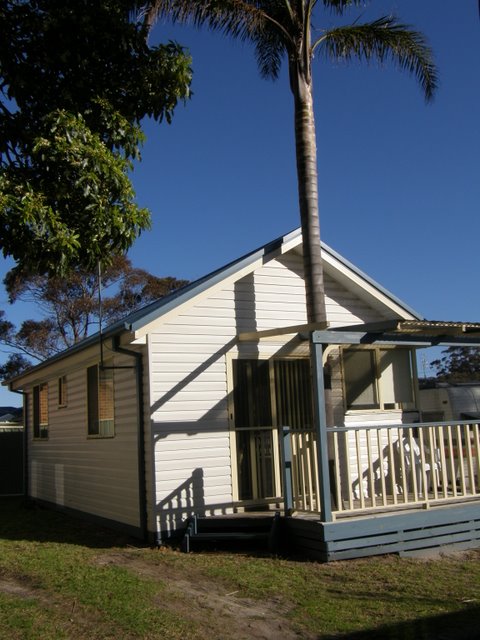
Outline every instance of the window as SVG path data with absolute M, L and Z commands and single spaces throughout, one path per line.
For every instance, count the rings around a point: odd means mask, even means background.
M 58 407 L 67 407 L 67 381 L 66 376 L 58 377 Z
M 113 369 L 104 369 L 97 365 L 87 368 L 87 394 L 88 416 L 88 435 L 98 437 L 114 437 L 114 402 Z
M 343 363 L 346 405 L 348 409 L 356 410 L 391 409 L 414 409 L 412 356 L 409 349 L 359 349 L 349 348 L 343 350 Z
M 33 387 L 33 437 L 37 439 L 43 439 L 48 438 L 48 383 Z

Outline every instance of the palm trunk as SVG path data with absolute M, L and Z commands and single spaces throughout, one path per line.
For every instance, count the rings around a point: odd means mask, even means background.
M 299 64 L 290 64 L 290 76 L 291 88 L 294 96 L 295 112 L 295 137 L 299 203 L 303 244 L 303 256 L 304 276 L 306 292 L 307 322 L 327 326 L 327 319 L 322 257 L 321 252 L 318 201 L 317 155 L 312 90 L 312 85 L 306 79 Z M 333 408 L 329 389 L 324 389 L 324 400 L 327 424 L 333 424 Z M 315 354 L 311 353 L 312 359 Z
M 299 201 L 300 214 L 303 242 L 303 258 L 306 293 L 307 319 L 308 323 L 326 323 L 326 316 L 325 295 L 320 240 L 320 232 L 318 202 L 317 158 L 312 89 L 311 83 L 307 81 L 298 64 L 293 63 L 290 67 L 290 79 L 294 102 L 296 155 Z

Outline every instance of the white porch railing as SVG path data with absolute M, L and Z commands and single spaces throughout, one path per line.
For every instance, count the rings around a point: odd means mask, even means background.
M 480 433 L 479 424 L 465 421 L 452 423 L 429 423 L 401 425 L 364 426 L 327 429 L 331 443 L 334 465 L 334 485 L 332 489 L 336 512 L 353 512 L 369 509 L 384 509 L 408 505 L 428 505 L 432 503 L 452 502 L 467 498 L 480 497 Z
M 445 503 L 480 497 L 480 425 L 467 421 L 459 421 L 452 423 L 426 423 L 368 426 L 332 427 L 327 429 L 330 465 L 329 476 L 332 498 L 332 510 L 336 515 L 375 510 L 384 510 Z M 285 510 L 315 513 L 321 512 L 317 433 L 313 430 L 298 430 L 284 427 L 282 434 L 272 427 L 241 430 L 248 434 L 250 464 L 248 466 L 256 489 L 251 497 L 257 503 L 284 502 Z M 242 499 L 245 505 L 253 501 Z
M 300 430 L 290 430 L 291 456 L 292 500 L 291 509 L 300 511 L 315 512 L 320 512 L 319 495 L 319 477 L 318 462 L 317 439 L 314 431 Z

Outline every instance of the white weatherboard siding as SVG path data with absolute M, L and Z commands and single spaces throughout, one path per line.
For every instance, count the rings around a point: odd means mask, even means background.
M 306 322 L 305 297 L 301 256 L 294 252 L 288 252 L 235 282 L 193 301 L 190 307 L 183 306 L 178 315 L 170 315 L 163 325 L 155 321 L 155 330 L 148 335 L 149 353 L 152 435 L 154 454 L 154 498 L 158 529 L 165 532 L 177 528 L 188 515 L 225 513 L 232 509 L 234 491 L 231 466 L 232 458 L 228 410 L 227 353 L 239 357 L 270 357 L 280 350 L 285 355 L 284 345 L 291 340 L 291 335 L 276 339 L 274 343 L 237 344 L 236 335 L 242 333 L 302 324 Z M 327 311 L 333 325 L 354 324 L 382 319 L 380 314 L 326 274 Z
M 233 361 L 237 358 L 309 357 L 309 342 L 298 335 L 298 327 L 307 324 L 301 238 L 299 229 L 235 261 L 166 298 L 144 308 L 107 328 L 104 334 L 105 356 L 123 369 L 114 370 L 115 402 L 115 437 L 102 439 L 87 436 L 87 368 L 99 362 L 98 335 L 9 381 L 12 390 L 22 390 L 27 394 L 30 494 L 39 499 L 138 528 L 145 523 L 140 508 L 145 484 L 139 485 L 139 438 L 145 433 L 145 467 L 148 532 L 176 530 L 192 512 L 206 515 L 232 512 L 238 493 L 232 398 Z M 325 245 L 323 251 L 327 317 L 330 328 L 420 317 Z M 332 344 L 325 356 L 331 369 L 332 388 L 330 393 L 334 424 L 344 424 L 350 420 L 375 421 L 374 415 L 345 415 L 340 349 Z M 33 386 L 49 383 L 49 438 L 32 439 Z M 114 352 L 114 343 L 143 355 L 143 394 L 144 424 L 140 434 L 136 358 Z M 67 406 L 58 407 L 58 377 L 67 376 Z M 384 414 L 378 418 L 384 421 L 389 418 Z
M 139 527 L 137 441 L 137 408 L 134 369 L 118 369 L 114 371 L 115 399 L 115 438 L 88 438 L 87 433 L 87 380 L 86 367 L 97 361 L 91 360 L 67 372 L 67 406 L 59 408 L 57 402 L 57 376 L 54 365 L 43 373 L 42 382 L 49 383 L 49 438 L 44 440 L 32 439 L 32 420 L 33 412 L 31 387 L 27 388 L 29 405 L 29 456 L 31 461 L 29 470 L 30 492 L 32 497 L 136 527 Z M 116 357 L 115 365 L 132 366 L 132 359 L 125 357 Z

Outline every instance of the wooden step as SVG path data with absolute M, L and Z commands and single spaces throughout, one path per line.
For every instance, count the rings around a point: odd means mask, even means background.
M 278 531 L 279 513 L 271 516 L 258 516 L 252 517 L 244 516 L 236 516 L 228 517 L 224 516 L 204 518 L 194 516 L 189 518 L 182 542 L 182 551 L 190 553 L 192 541 L 214 542 L 219 541 L 253 541 L 266 543 L 269 549 L 273 549 Z
M 268 540 L 269 532 L 241 532 L 236 531 L 232 532 L 202 532 L 191 535 L 191 538 L 198 540 Z

